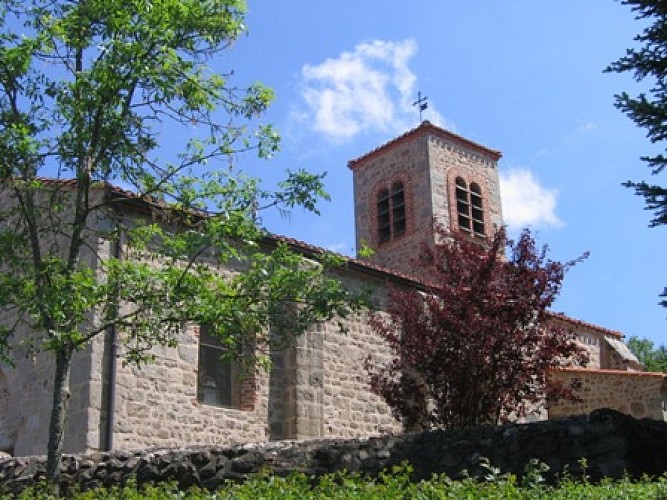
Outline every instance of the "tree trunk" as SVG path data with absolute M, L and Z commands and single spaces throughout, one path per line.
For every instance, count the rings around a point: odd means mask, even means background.
M 49 434 L 47 456 L 47 477 L 57 488 L 60 471 L 60 460 L 63 448 L 63 442 L 67 417 L 67 409 L 70 395 L 69 390 L 69 376 L 70 372 L 72 351 L 67 349 L 61 349 L 56 352 L 56 359 L 52 409 L 49 427 Z

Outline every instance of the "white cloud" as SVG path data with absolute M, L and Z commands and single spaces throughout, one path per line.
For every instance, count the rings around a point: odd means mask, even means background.
M 543 226 L 560 227 L 564 224 L 555 214 L 557 194 L 556 190 L 546 188 L 540 185 L 539 181 L 530 171 L 523 169 L 514 169 L 500 175 L 500 186 L 503 203 L 503 214 L 505 223 L 513 229 L 518 229 L 527 226 L 538 227 Z
M 329 58 L 317 65 L 304 65 L 301 72 L 302 82 L 302 94 L 307 110 L 295 113 L 302 118 L 311 120 L 316 130 L 332 138 L 345 139 L 352 137 L 363 131 L 402 132 L 418 124 L 418 110 L 412 105 L 416 96 L 416 77 L 409 67 L 410 59 L 418 52 L 415 40 L 408 39 L 398 42 L 375 40 L 358 44 L 352 52 L 343 52 L 336 58 Z M 430 102 L 424 118 L 444 127 L 445 121 Z

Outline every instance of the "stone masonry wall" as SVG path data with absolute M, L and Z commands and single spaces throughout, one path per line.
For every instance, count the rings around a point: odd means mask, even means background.
M 198 328 L 188 327 L 182 333 L 177 348 L 159 347 L 154 348 L 155 362 L 139 367 L 118 365 L 114 435 L 114 449 L 127 449 L 139 446 L 182 446 L 186 444 L 214 445 L 265 441 L 269 438 L 268 417 L 268 376 L 260 370 L 255 379 L 255 399 L 253 407 L 229 408 L 207 405 L 197 401 Z
M 365 359 L 370 355 L 377 362 L 387 362 L 389 354 L 387 347 L 371 330 L 368 324 L 368 313 L 361 313 L 344 320 L 344 332 L 335 321 L 318 323 L 308 333 L 297 340 L 292 349 L 274 355 L 274 367 L 271 373 L 270 390 L 280 397 L 272 395 L 269 399 L 270 408 L 271 439 L 306 439 L 311 438 L 366 437 L 401 430 L 401 424 L 393 418 L 387 405 L 381 398 L 370 391 L 368 377 L 363 368 Z M 385 284 L 375 283 L 375 298 L 379 305 L 385 298 Z M 349 287 L 369 285 L 370 281 L 364 283 L 356 282 L 349 276 L 340 276 Z
M 548 413 L 550 418 L 556 418 L 573 415 L 587 414 L 598 408 L 610 408 L 637 418 L 649 418 L 655 420 L 664 420 L 667 415 L 665 410 L 667 402 L 667 374 L 608 370 L 574 369 L 565 369 L 551 372 L 550 376 L 552 380 L 559 381 L 568 386 L 574 384 L 582 401 L 578 402 L 564 400 L 554 403 L 549 403 Z
M 572 331 L 576 340 L 587 352 L 589 358 L 586 367 L 591 369 L 608 368 L 610 367 L 603 365 L 604 361 L 603 351 L 605 347 L 604 333 L 584 324 L 568 322 L 559 317 L 552 317 L 548 322 L 555 327 L 560 328 L 567 332 Z
M 402 428 L 401 424 L 392 416 L 389 408 L 382 398 L 371 392 L 367 374 L 363 368 L 365 360 L 369 355 L 376 364 L 388 362 L 390 353 L 386 346 L 368 325 L 368 316 L 364 314 L 352 318 L 347 324 L 348 332 L 341 332 L 332 324 L 322 325 L 324 346 L 324 438 L 373 436 L 389 432 L 399 432 Z
M 15 455 L 30 455 L 46 453 L 49 421 L 53 396 L 54 359 L 50 353 L 42 353 L 30 358 L 18 357 L 16 368 L 0 367 L 0 450 L 10 451 Z M 90 364 L 95 346 L 91 345 L 82 352 L 75 353 L 72 363 L 70 382 L 69 416 L 64 441 L 64 449 L 67 453 L 96 450 L 99 442 L 99 411 L 101 404 L 99 388 L 96 381 L 90 380 Z
M 371 393 L 367 376 L 363 369 L 364 359 L 371 354 L 377 362 L 387 361 L 388 349 L 370 329 L 367 314 L 359 314 L 343 321 L 346 331 L 341 331 L 336 321 L 324 322 L 314 325 L 309 332 L 297 339 L 292 347 L 272 354 L 273 367 L 269 373 L 259 370 L 256 374 L 254 405 L 243 409 L 210 406 L 197 401 L 198 342 L 197 328 L 189 327 L 182 332 L 176 348 L 154 347 L 155 361 L 140 368 L 118 364 L 114 434 L 114 449 L 126 449 L 138 446 L 228 445 L 233 443 L 260 442 L 269 440 L 372 436 L 401 429 L 401 425 L 392 416 L 388 407 L 381 398 Z M 374 285 L 376 291 L 375 300 L 380 305 L 385 298 L 385 283 L 363 280 L 345 273 L 341 278 L 350 286 Z
M 45 333 L 30 331 L 25 322 L 15 330 L 11 343 L 15 346 L 11 353 L 16 364 L 15 368 L 0 364 L 0 420 L 0 450 L 10 450 L 17 455 L 41 454 L 46 452 L 48 429 L 53 398 L 54 356 L 50 353 L 33 353 L 19 342 L 32 339 L 37 347 L 45 339 Z M 71 364 L 68 424 L 65 430 L 64 443 L 64 452 L 99 450 L 102 400 L 102 378 L 100 370 L 104 349 L 104 336 L 99 335 L 81 351 L 74 353 Z M 67 220 L 73 212 L 67 204 L 72 202 L 72 192 L 68 186 L 46 183 L 44 189 L 35 198 L 38 213 L 46 215 L 41 222 L 41 250 L 44 256 L 48 254 L 64 256 L 68 248 L 68 241 L 62 233 L 71 222 Z M 97 213 L 90 216 L 85 236 L 90 244 L 82 250 L 81 259 L 93 269 L 97 268 L 97 259 L 107 255 L 109 244 L 100 244 L 95 232 L 104 219 L 104 213 Z M 7 216 L 16 203 L 11 192 L 0 187 L 0 211 L 6 211 L 0 224 L 8 224 L 12 216 Z M 0 325 L 15 325 L 16 317 L 8 310 L 0 310 Z M 54 220 L 58 220 L 58 216 L 46 217 L 47 213 L 53 215 L 53 205 L 62 205 L 59 231 L 53 231 Z M 92 193 L 91 204 L 97 204 L 102 193 Z
M 477 152 L 461 146 L 453 141 L 449 141 L 438 137 L 430 137 L 429 144 L 429 155 L 433 210 L 435 216 L 441 224 L 452 229 L 458 229 L 455 183 L 457 177 L 462 177 L 468 185 L 476 183 L 480 186 L 483 198 L 485 229 L 489 236 L 495 229 L 503 226 L 503 222 L 498 170 L 496 161 Z
M 295 391 L 296 371 L 296 352 L 293 348 L 271 352 L 271 360 L 272 364 L 269 376 L 269 399 L 268 403 L 269 431 L 269 440 L 291 439 L 296 433 L 293 424 L 296 418 L 296 395 Z
M 411 262 L 420 255 L 422 244 L 433 244 L 433 222 L 434 218 L 448 228 L 456 230 L 458 221 L 455 190 L 455 178 L 461 176 L 468 185 L 475 183 L 482 188 L 485 228 L 487 234 L 491 235 L 495 227 L 501 227 L 503 223 L 496 155 L 445 131 L 435 132 L 424 125 L 425 129 L 419 128 L 393 141 L 373 152 L 367 157 L 354 162 L 352 166 L 354 176 L 355 224 L 358 250 L 363 242 L 375 252 L 367 260 L 410 275 L 420 274 Z M 405 193 L 406 232 L 381 244 L 378 240 L 377 209 L 377 194 L 382 189 L 388 189 L 397 181 L 403 182 Z
M 0 369 L 0 452 L 4 452 L 10 454 L 13 452 L 15 439 L 11 438 L 10 425 L 10 390 L 4 373 Z

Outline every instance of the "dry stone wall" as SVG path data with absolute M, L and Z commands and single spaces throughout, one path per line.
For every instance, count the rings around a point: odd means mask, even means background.
M 416 434 L 394 435 L 358 440 L 320 440 L 297 442 L 283 442 L 237 447 L 204 447 L 185 449 L 131 451 L 64 456 L 61 463 L 62 490 L 66 490 L 75 484 L 84 489 L 122 484 L 132 478 L 139 482 L 177 481 L 182 488 L 197 485 L 214 490 L 229 480 L 241 480 L 262 470 L 268 470 L 281 476 L 296 471 L 316 476 L 344 469 L 374 476 L 384 469 L 408 461 L 414 467 L 413 480 L 426 479 L 437 473 L 445 473 L 455 479 L 465 471 L 478 478 L 488 472 L 482 466 L 482 456 L 486 458 L 503 473 L 510 472 L 520 476 L 529 460 L 537 459 L 551 467 L 546 477 L 551 478 L 566 467 L 571 475 L 581 474 L 580 458 L 587 458 L 587 473 L 595 480 L 603 477 L 620 478 L 626 473 L 636 478 L 644 474 L 658 476 L 667 471 L 667 423 L 636 419 L 610 410 L 597 410 L 589 416 L 528 424 L 454 431 L 435 430 Z M 45 477 L 45 462 L 43 457 L 0 459 L 0 491 L 15 494 Z

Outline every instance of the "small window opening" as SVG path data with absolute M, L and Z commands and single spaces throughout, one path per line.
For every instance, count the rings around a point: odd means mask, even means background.
M 215 406 L 228 407 L 239 407 L 239 387 L 238 372 L 236 364 L 233 360 L 224 357 L 226 350 L 219 340 L 210 334 L 210 327 L 204 325 L 200 327 L 199 350 L 199 357 L 197 399 L 201 403 Z
M 378 242 L 383 243 L 406 233 L 406 214 L 404 186 L 402 182 L 398 181 L 392 184 L 390 190 L 385 188 L 380 190 L 377 195 L 377 220 Z
M 458 225 L 460 229 L 469 232 L 471 231 L 470 210 L 470 206 L 467 185 L 463 179 L 459 177 L 456 180 L 456 198 L 458 218 Z

